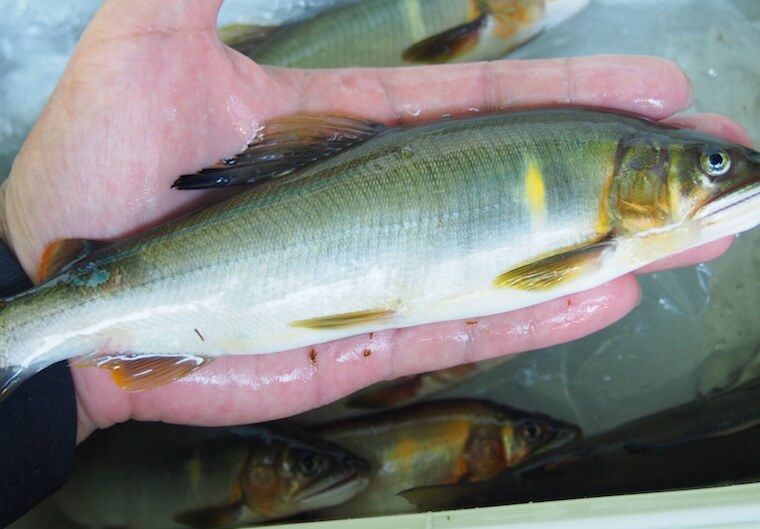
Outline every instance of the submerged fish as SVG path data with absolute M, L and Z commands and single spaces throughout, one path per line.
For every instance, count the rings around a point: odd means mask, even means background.
M 72 479 L 54 496 L 57 506 L 70 520 L 87 526 L 128 528 L 221 527 L 273 520 L 337 504 L 349 499 L 365 488 L 368 481 L 367 463 L 335 445 L 295 429 L 258 425 L 228 428 L 193 428 L 154 423 L 128 423 L 95 434 L 78 448 Z
M 448 368 L 420 374 L 401 377 L 397 379 L 378 383 L 357 392 L 349 397 L 345 403 L 349 408 L 371 409 L 386 408 L 410 404 L 444 391 L 473 378 L 507 361 L 510 358 L 498 358 L 490 360 L 459 365 Z
M 42 285 L 0 302 L 0 387 L 5 395 L 15 383 L 59 360 L 90 355 L 79 363 L 111 368 L 120 386 L 136 390 L 171 381 L 199 367 L 207 359 L 223 355 L 270 353 L 375 331 L 493 314 L 517 309 L 597 286 L 663 257 L 755 226 L 760 220 L 760 153 L 698 132 L 613 113 L 575 109 L 552 109 L 484 115 L 397 128 L 346 117 L 289 117 L 273 121 L 244 153 L 212 168 L 179 179 L 174 186 L 188 188 L 254 183 L 240 194 L 118 243 L 64 241 L 50 246 L 41 267 Z
M 366 489 L 348 502 L 320 512 L 320 516 L 358 516 L 395 513 L 414 510 L 413 506 L 398 496 L 399 492 L 416 486 L 480 481 L 491 478 L 537 453 L 570 441 L 581 433 L 576 427 L 540 414 L 529 413 L 487 401 L 463 399 L 426 402 L 369 416 L 357 417 L 318 427 L 315 431 L 321 436 L 344 447 L 368 461 L 371 467 L 370 484 Z
M 597 496 L 673 490 L 755 481 L 760 477 L 760 458 L 756 455 L 760 439 L 760 380 L 755 380 L 745 386 L 720 394 L 713 394 L 708 397 L 621 425 L 607 432 L 570 443 L 525 462 L 488 481 L 450 486 L 419 487 L 403 492 L 402 496 L 421 509 L 432 510 L 474 507 Z
M 256 27 L 234 26 L 221 29 L 220 34 L 227 43 L 260 63 L 287 67 L 320 68 L 362 66 L 399 66 L 422 63 L 464 62 L 499 58 L 545 29 L 566 19 L 585 7 L 587 0 L 455 0 L 365 0 L 320 13 L 312 18 L 273 29 L 268 32 Z

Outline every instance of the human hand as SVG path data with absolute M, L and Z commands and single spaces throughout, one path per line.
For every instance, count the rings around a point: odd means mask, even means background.
M 214 18 L 221 1 L 107 0 L 84 34 L 58 86 L 18 156 L 2 194 L 4 236 L 33 278 L 45 245 L 60 238 L 110 239 L 141 231 L 213 197 L 213 193 L 172 191 L 172 180 L 240 151 L 261 124 L 276 116 L 297 113 L 341 113 L 387 122 L 434 119 L 444 114 L 569 104 L 625 110 L 660 120 L 689 104 L 689 83 L 676 67 L 659 59 L 610 57 L 524 62 L 499 62 L 437 67 L 380 70 L 300 71 L 261 67 L 219 43 Z M 79 408 L 79 439 L 94 430 L 129 418 L 209 425 L 253 422 L 285 416 L 325 404 L 373 382 L 569 341 L 607 326 L 634 308 L 639 294 L 635 279 L 628 275 L 595 289 L 519 311 L 482 318 L 476 327 L 457 321 L 365 335 L 318 346 L 318 359 L 309 358 L 309 348 L 260 356 L 223 358 L 173 384 L 136 394 L 117 389 L 106 371 L 91 367 L 73 370 Z M 749 138 L 737 125 L 717 116 L 679 118 L 679 122 L 745 144 Z M 688 264 L 716 256 L 728 246 L 725 240 L 658 263 L 658 267 Z

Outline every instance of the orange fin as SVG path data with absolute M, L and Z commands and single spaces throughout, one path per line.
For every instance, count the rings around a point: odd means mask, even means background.
M 191 373 L 208 363 L 212 359 L 193 355 L 166 355 L 134 354 L 124 353 L 101 355 L 73 363 L 74 367 L 98 367 L 111 370 L 112 377 L 115 383 L 123 389 L 134 391 L 149 389 L 170 383 Z
M 52 242 L 48 245 L 43 254 L 40 263 L 38 271 L 38 283 L 50 279 L 65 269 L 89 255 L 95 250 L 108 244 L 105 242 L 80 239 L 63 239 Z
M 610 236 L 606 236 L 589 244 L 571 248 L 565 249 L 560 252 L 517 267 L 500 274 L 494 281 L 495 286 L 531 291 L 546 291 L 573 279 L 596 266 L 604 255 L 614 245 Z
M 223 43 L 239 52 L 249 56 L 255 51 L 256 47 L 270 36 L 273 32 L 282 26 L 262 26 L 246 24 L 232 24 L 223 27 L 218 30 L 218 34 L 220 39 Z
M 387 384 L 382 384 L 378 387 L 370 387 L 367 391 L 360 392 L 350 398 L 346 403 L 347 407 L 363 409 L 377 409 L 395 406 L 405 403 L 414 399 L 422 386 L 422 375 L 415 375 L 407 377 L 403 377 Z
M 477 43 L 481 32 L 485 25 L 489 15 L 485 13 L 475 19 L 432 36 L 412 45 L 403 52 L 402 57 L 404 61 L 415 63 L 428 63 L 437 64 L 449 62 L 474 47 Z
M 290 322 L 290 326 L 317 329 L 333 329 L 356 326 L 372 322 L 385 322 L 395 317 L 396 311 L 389 309 L 372 309 L 370 310 L 351 312 Z
M 288 175 L 297 169 L 322 159 L 331 157 L 363 142 L 385 129 L 384 125 L 373 121 L 345 116 L 315 115 L 302 114 L 277 118 L 269 122 L 243 152 L 231 159 L 224 160 L 195 174 L 180 176 L 171 186 L 178 189 L 193 189 L 251 184 L 255 184 Z

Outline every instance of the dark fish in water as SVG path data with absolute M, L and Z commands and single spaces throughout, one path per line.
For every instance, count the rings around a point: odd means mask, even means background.
M 258 425 L 224 428 L 194 428 L 155 423 L 127 423 L 94 434 L 78 448 L 73 476 L 54 498 L 59 510 L 72 521 L 88 526 L 141 529 L 193 527 L 213 528 L 274 520 L 337 504 L 350 499 L 366 487 L 368 480 L 368 467 L 366 462 L 337 446 L 302 431 L 280 425 Z
M 569 18 L 586 6 L 587 0 L 364 0 L 318 14 L 312 18 L 276 28 L 237 25 L 220 29 L 220 36 L 229 45 L 262 64 L 304 68 L 329 68 L 358 66 L 377 67 L 432 63 L 464 62 L 499 58 L 544 30 Z
M 121 388 L 142 389 L 173 381 L 221 355 L 271 353 L 376 331 L 506 312 L 595 287 L 666 256 L 754 227 L 760 220 L 760 152 L 697 132 L 609 112 L 562 108 L 484 115 L 397 128 L 346 117 L 289 117 L 272 121 L 245 153 L 214 168 L 178 179 L 178 189 L 252 183 L 243 193 L 125 240 L 108 244 L 67 240 L 50 246 L 41 265 L 41 285 L 0 302 L 0 395 L 5 395 L 18 382 L 59 360 L 80 357 L 76 364 L 111 368 Z
M 320 515 L 345 517 L 396 513 L 415 509 L 397 495 L 400 491 L 416 486 L 451 483 L 475 482 L 490 478 L 540 452 L 567 442 L 581 434 L 576 427 L 540 414 L 529 413 L 483 400 L 458 399 L 425 402 L 368 416 L 352 418 L 325 425 L 314 430 L 321 436 L 344 447 L 368 461 L 371 467 L 369 487 L 350 501 L 331 509 L 321 510 Z
M 368 409 L 376 409 L 393 407 L 410 404 L 439 393 L 473 378 L 505 362 L 509 358 L 499 358 L 490 360 L 460 365 L 421 374 L 402 377 L 398 379 L 375 384 L 354 394 L 346 400 L 345 405 L 351 408 Z
M 753 481 L 760 479 L 760 459 L 757 455 L 757 448 L 760 444 L 760 383 L 756 382 L 724 394 L 717 394 L 622 425 L 608 432 L 570 443 L 542 454 L 488 481 L 448 486 L 422 487 L 404 491 L 402 496 L 421 509 L 434 510 L 496 505 L 692 488 Z

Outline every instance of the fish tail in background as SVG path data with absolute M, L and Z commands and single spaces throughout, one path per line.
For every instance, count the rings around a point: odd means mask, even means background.
M 288 175 L 299 168 L 322 159 L 328 158 L 362 143 L 385 129 L 384 125 L 372 121 L 345 116 L 325 116 L 293 115 L 271 120 L 242 153 L 231 159 L 223 160 L 214 166 L 206 168 L 195 174 L 180 176 L 171 187 L 179 189 L 193 189 L 253 184 Z
M 227 26 L 221 27 L 218 31 L 219 38 L 223 43 L 241 53 L 248 55 L 254 51 L 258 44 L 270 36 L 276 30 L 281 26 L 263 26 L 243 24 L 232 24 Z

